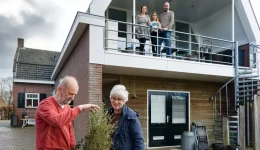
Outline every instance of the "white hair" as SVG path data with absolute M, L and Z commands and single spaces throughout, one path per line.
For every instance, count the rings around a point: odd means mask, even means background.
M 110 98 L 113 96 L 118 96 L 124 100 L 124 102 L 127 102 L 128 100 L 128 93 L 129 95 L 128 91 L 127 91 L 125 86 L 123 85 L 117 84 L 119 85 L 115 85 L 112 89 L 110 93 Z
M 64 78 L 60 79 L 59 86 L 66 88 L 68 83 L 68 80 L 73 80 L 77 83 L 78 83 L 75 77 L 69 76 L 65 76 Z

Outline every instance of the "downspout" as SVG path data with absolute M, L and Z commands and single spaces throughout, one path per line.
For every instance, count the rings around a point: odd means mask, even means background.
M 135 42 L 135 29 L 136 19 L 135 21 L 136 15 L 136 6 L 135 8 L 136 4 L 136 0 L 133 0 L 133 25 L 134 23 L 133 28 L 133 42 Z M 131 43 L 133 44 L 133 51 L 135 54 L 136 48 L 135 43 Z

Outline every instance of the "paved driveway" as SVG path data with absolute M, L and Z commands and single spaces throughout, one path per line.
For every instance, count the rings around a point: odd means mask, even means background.
M 0 150 L 35 150 L 35 127 L 31 126 L 27 126 L 22 129 L 21 127 L 15 128 L 11 128 L 10 125 L 10 121 L 2 120 L 0 120 Z

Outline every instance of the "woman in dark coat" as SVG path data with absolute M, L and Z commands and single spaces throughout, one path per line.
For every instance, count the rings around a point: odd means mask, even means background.
M 143 134 L 139 118 L 138 117 L 138 113 L 134 111 L 130 108 L 125 105 L 125 104 L 128 100 L 128 92 L 125 87 L 126 86 L 120 85 L 115 85 L 111 91 L 110 94 L 110 99 L 112 107 L 112 108 L 109 109 L 109 114 L 111 114 L 113 118 L 114 118 L 112 122 L 115 126 L 116 127 L 115 131 L 112 136 L 113 140 L 112 150 L 144 150 L 144 141 Z

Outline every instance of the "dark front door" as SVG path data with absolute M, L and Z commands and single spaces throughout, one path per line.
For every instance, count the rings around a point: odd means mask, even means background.
M 169 146 L 180 145 L 182 132 L 189 130 L 189 103 L 189 93 L 181 92 L 166 92 L 148 91 L 149 105 L 149 147 L 156 147 Z

